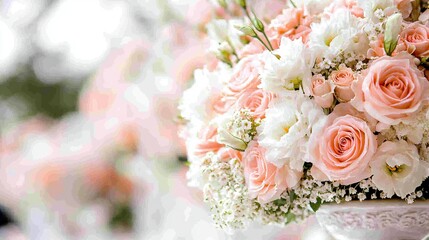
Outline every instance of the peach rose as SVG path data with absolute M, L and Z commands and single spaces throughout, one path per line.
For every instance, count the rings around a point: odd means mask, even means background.
M 419 110 L 424 101 L 429 100 L 429 84 L 421 71 L 419 71 L 413 60 L 415 59 L 409 54 L 401 54 L 394 57 L 382 57 L 374 61 L 364 75 L 359 77 L 358 81 L 353 86 L 356 97 L 352 100 L 352 104 L 360 111 L 364 111 L 380 122 L 377 126 L 377 132 L 391 125 L 397 124 L 407 117 L 411 116 Z
M 293 187 L 297 184 L 303 174 L 292 170 L 286 165 L 278 169 L 275 165 L 266 161 L 265 154 L 266 150 L 257 143 L 257 141 L 252 141 L 246 150 L 243 157 L 244 165 L 244 172 L 246 184 L 251 198 L 256 198 L 261 203 L 267 203 L 279 198 L 282 193 L 289 188 Z
M 312 95 L 319 106 L 323 108 L 328 108 L 332 106 L 334 99 L 332 90 L 331 86 L 328 81 L 326 81 L 324 77 L 320 74 L 316 75 L 314 75 L 311 80 L 312 82 L 310 90 Z
M 271 23 L 268 28 L 267 32 L 269 37 L 272 44 L 275 49 L 279 47 L 282 37 L 286 37 L 292 40 L 301 38 L 304 43 L 308 42 L 308 37 L 311 30 L 310 26 L 311 22 L 310 18 L 304 16 L 304 10 L 295 8 L 289 8 L 283 10 L 282 14 L 273 19 Z
M 410 24 L 402 31 L 400 35 L 403 40 L 407 43 L 415 47 L 413 54 L 414 55 L 418 57 L 425 57 L 429 56 L 429 29 L 428 27 L 417 22 L 415 22 Z
M 253 117 L 262 119 L 265 118 L 265 112 L 269 105 L 269 104 L 274 97 L 274 94 L 265 91 L 261 89 L 257 89 L 255 90 L 251 90 L 247 91 L 239 98 L 238 102 L 238 106 L 242 108 L 248 108 L 251 112 L 253 116 Z
M 329 77 L 329 80 L 331 80 L 335 86 L 334 92 L 337 99 L 341 102 L 347 102 L 351 100 L 354 96 L 355 95 L 352 89 L 351 88 L 352 83 L 355 79 L 353 70 L 343 65 L 341 65 L 337 71 L 333 71 Z
M 194 148 L 194 152 L 195 156 L 199 157 L 203 157 L 209 152 L 215 152 L 215 153 L 225 145 L 218 143 L 216 139 L 217 135 L 217 127 L 213 124 L 202 130 L 199 135 L 199 139 L 196 144 Z
M 377 141 L 376 137 L 371 130 L 366 121 L 360 118 L 348 114 L 342 116 L 334 110 L 326 119 L 319 122 L 319 127 L 315 127 L 314 132 L 311 136 L 309 141 L 309 159 L 313 164 L 312 172 L 316 170 L 320 171 L 332 181 L 340 181 L 340 183 L 346 185 L 358 182 L 370 176 L 370 171 L 369 164 L 377 148 Z M 316 175 L 314 177 L 319 180 L 325 180 Z
M 257 56 L 253 55 L 254 56 L 249 56 L 241 59 L 234 69 L 233 75 L 232 76 L 227 83 L 224 92 L 225 95 L 234 97 L 237 99 L 245 92 L 251 89 L 257 89 L 257 87 L 261 82 L 260 76 L 260 72 L 263 67 L 263 63 Z

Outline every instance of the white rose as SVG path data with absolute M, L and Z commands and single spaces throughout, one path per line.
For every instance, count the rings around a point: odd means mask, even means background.
M 429 174 L 429 166 L 428 162 L 419 159 L 420 157 L 416 146 L 403 140 L 395 142 L 388 141 L 383 143 L 378 149 L 370 165 L 373 176 L 372 180 L 377 188 L 384 191 L 390 199 L 395 194 L 400 197 L 404 198 L 408 194 L 414 191 L 423 181 Z

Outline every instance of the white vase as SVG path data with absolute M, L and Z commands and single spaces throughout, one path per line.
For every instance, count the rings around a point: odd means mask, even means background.
M 362 202 L 354 201 L 338 204 L 325 204 L 317 211 L 316 216 L 320 224 L 337 240 L 419 240 L 426 239 L 425 237 L 429 235 L 429 201 L 416 201 L 412 204 L 408 204 L 403 200 L 368 200 Z

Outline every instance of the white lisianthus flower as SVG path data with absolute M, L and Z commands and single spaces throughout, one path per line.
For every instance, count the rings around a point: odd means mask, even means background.
M 213 116 L 213 101 L 221 94 L 221 90 L 223 86 L 221 80 L 227 76 L 229 72 L 227 69 L 221 69 L 217 71 L 211 72 L 206 69 L 197 69 L 194 74 L 195 78 L 194 84 L 189 89 L 185 90 L 178 108 L 181 112 L 181 116 L 185 119 L 189 121 L 189 127 L 197 129 L 209 121 Z
M 282 38 L 280 47 L 272 53 L 268 52 L 264 52 L 262 56 L 265 65 L 261 75 L 261 86 L 264 90 L 282 95 L 291 93 L 303 86 L 306 93 L 309 93 L 309 88 L 311 76 L 311 71 L 314 61 L 311 53 L 302 42 L 302 39 L 292 40 L 286 38 Z
M 362 8 L 364 10 L 364 14 L 365 18 L 371 20 L 376 23 L 381 21 L 380 17 L 381 18 L 383 18 L 389 16 L 394 13 L 397 9 L 395 5 L 394 0 L 370 0 L 372 1 L 364 0 L 358 0 L 358 6 Z
M 395 194 L 400 197 L 404 198 L 408 194 L 414 191 L 423 181 L 423 180 L 429 176 L 429 163 L 424 160 L 421 160 L 416 146 L 403 140 L 395 142 L 389 141 L 383 143 L 378 149 L 370 165 L 373 176 L 372 180 L 377 188 L 385 192 L 388 198 L 392 197 Z
M 344 9 L 336 11 L 329 19 L 324 18 L 321 22 L 312 24 L 312 31 L 310 34 L 310 45 L 314 50 L 318 57 L 324 57 L 332 59 L 340 53 L 343 52 L 352 52 L 356 55 L 365 55 L 369 47 L 369 42 L 365 34 L 362 29 L 360 20 L 348 11 Z
M 296 98 L 286 98 L 280 99 L 269 108 L 266 113 L 266 118 L 258 129 L 259 134 L 258 139 L 260 145 L 266 148 L 266 160 L 280 167 L 287 163 L 294 170 L 302 171 L 304 161 L 308 158 L 307 153 L 307 143 L 314 123 L 324 117 L 323 111 L 311 100 L 297 94 Z

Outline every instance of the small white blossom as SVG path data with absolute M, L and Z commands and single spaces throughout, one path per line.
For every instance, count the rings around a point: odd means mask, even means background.
M 233 112 L 228 113 L 219 118 L 218 139 L 217 139 L 219 143 L 222 143 L 234 149 L 242 151 L 246 149 L 248 143 L 255 137 L 257 132 L 256 129 L 259 125 L 259 120 L 253 120 L 250 110 L 246 109 L 240 109 L 240 110 Z

